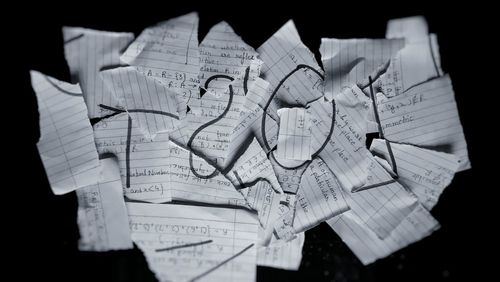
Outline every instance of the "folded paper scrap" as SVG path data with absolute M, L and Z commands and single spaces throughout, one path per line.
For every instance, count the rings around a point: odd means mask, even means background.
M 65 54 L 75 85 L 35 71 L 31 72 L 32 85 L 38 101 L 41 135 L 37 145 L 52 191 L 57 195 L 76 191 L 78 202 L 79 248 L 83 251 L 103 251 L 133 248 L 134 244 L 143 252 L 150 268 L 160 281 L 256 281 L 256 265 L 293 270 L 299 270 L 306 231 L 325 221 L 364 264 L 369 264 L 427 236 L 440 227 L 429 212 L 457 172 L 471 168 L 466 144 L 455 101 L 451 79 L 441 68 L 437 36 L 429 33 L 423 16 L 389 20 L 385 39 L 343 39 L 323 38 L 320 50 L 323 69 L 311 51 L 302 43 L 293 21 L 289 21 L 257 49 L 250 46 L 224 21 L 216 25 L 198 43 L 198 14 L 191 13 L 147 27 L 135 40 L 133 34 L 101 31 L 70 27 L 63 28 Z M 379 137 L 367 142 L 367 133 L 376 133 Z

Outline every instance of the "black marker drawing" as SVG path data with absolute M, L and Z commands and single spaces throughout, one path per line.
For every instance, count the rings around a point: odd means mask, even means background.
M 174 246 L 158 249 L 154 250 L 157 252 L 160 252 L 173 250 L 177 249 L 190 247 L 207 244 L 213 242 L 213 240 L 207 240 L 205 241 L 204 241 L 193 243 L 186 244 Z
M 232 256 L 226 259 L 217 265 L 204 272 L 199 275 L 195 277 L 190 280 L 192 282 L 200 279 L 206 275 L 214 271 L 219 268 L 223 265 L 234 259 L 242 254 L 252 247 L 254 246 L 254 242 L 239 252 Z

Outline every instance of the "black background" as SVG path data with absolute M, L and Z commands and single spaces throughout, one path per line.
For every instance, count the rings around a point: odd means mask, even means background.
M 493 248 L 497 244 L 487 236 L 499 221 L 493 218 L 497 213 L 494 205 L 486 204 L 487 200 L 496 200 L 498 186 L 493 181 L 495 174 L 485 174 L 486 169 L 499 167 L 487 163 L 495 154 L 490 149 L 496 146 L 492 134 L 498 130 L 498 125 L 489 113 L 489 106 L 497 105 L 498 82 L 486 79 L 485 70 L 475 62 L 492 62 L 495 55 L 482 47 L 493 43 L 495 33 L 485 33 L 486 19 L 497 22 L 496 18 L 487 17 L 466 4 L 462 13 L 455 12 L 456 5 L 443 8 L 416 3 L 414 7 L 381 3 L 374 5 L 331 3 L 325 6 L 304 1 L 312 6 L 305 8 L 293 5 L 271 8 L 262 3 L 242 2 L 203 4 L 140 2 L 120 3 L 121 8 L 87 5 L 79 8 L 25 7 L 11 11 L 11 20 L 2 27 L 16 33 L 1 40 L 5 51 L 7 75 L 3 76 L 7 90 L 1 91 L 9 98 L 3 104 L 4 120 L 14 128 L 3 134 L 10 170 L 3 172 L 4 206 L 7 210 L 2 219 L 2 233 L 10 238 L 3 241 L 3 250 L 8 251 L 6 267 L 15 275 L 12 281 L 155 281 L 139 250 L 102 253 L 84 253 L 77 250 L 78 232 L 76 221 L 76 197 L 74 193 L 62 196 L 53 196 L 35 146 L 39 136 L 37 104 L 29 79 L 29 68 L 69 82 L 69 72 L 64 58 L 61 26 L 66 25 L 114 31 L 131 31 L 138 35 L 146 26 L 193 11 L 198 11 L 200 18 L 199 40 L 201 41 L 212 25 L 225 19 L 246 42 L 256 48 L 260 45 L 290 18 L 294 20 L 303 41 L 320 59 L 318 50 L 321 37 L 349 38 L 384 38 L 387 19 L 421 14 L 427 18 L 431 32 L 437 33 L 441 52 L 442 68 L 451 76 L 461 119 L 467 141 L 473 169 L 459 173 L 444 193 L 432 213 L 441 222 L 442 228 L 429 237 L 369 266 L 363 266 L 332 230 L 325 223 L 307 232 L 303 260 L 298 272 L 258 267 L 258 281 L 457 281 L 472 279 L 481 281 L 491 269 L 487 262 L 497 262 Z M 487 84 L 493 87 L 483 89 Z

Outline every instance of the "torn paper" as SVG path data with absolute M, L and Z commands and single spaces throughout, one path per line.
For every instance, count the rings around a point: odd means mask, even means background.
M 276 110 L 283 104 L 297 106 L 304 106 L 309 102 L 323 96 L 323 72 L 316 61 L 313 54 L 302 42 L 293 21 L 291 19 L 257 49 L 264 64 L 262 68 L 262 77 L 270 83 L 270 100 L 266 101 L 269 106 L 264 108 L 265 112 L 276 118 Z
M 120 56 L 123 51 L 134 38 L 133 33 L 125 33 L 101 31 L 83 28 L 73 27 L 63 27 L 64 47 L 65 56 L 72 76 L 74 81 L 80 84 L 88 110 L 88 117 L 93 118 L 101 117 L 110 113 L 109 110 L 99 107 L 99 103 L 111 106 L 117 106 L 117 102 L 104 84 L 99 74 L 102 69 L 114 67 L 120 65 Z
M 132 239 L 143 252 L 150 268 L 155 274 L 156 278 L 161 281 L 256 281 L 256 264 L 258 224 L 256 217 L 245 210 L 197 206 L 127 203 Z
M 280 240 L 273 239 L 269 246 L 259 246 L 257 250 L 257 265 L 282 269 L 289 270 L 298 270 L 302 259 L 302 251 L 305 239 L 305 233 L 301 232 L 302 233 L 297 234 L 296 238 L 292 240 L 287 242 Z
M 346 87 L 334 100 L 330 102 L 322 99 L 317 100 L 310 104 L 310 110 L 312 117 L 312 121 L 311 132 L 313 136 L 312 141 L 312 147 L 314 152 L 320 150 L 319 156 L 327 165 L 335 175 L 344 189 L 351 191 L 361 189 L 367 185 L 368 170 L 367 172 L 368 163 L 367 156 L 370 155 L 366 146 L 366 121 L 369 109 L 369 100 L 356 85 L 350 88 Z
M 101 72 L 102 79 L 119 103 L 136 122 L 146 137 L 153 138 L 159 132 L 171 130 L 176 126 L 175 121 L 179 119 L 179 114 L 177 110 L 179 106 L 176 98 L 176 94 L 155 80 L 137 71 L 135 67 L 130 67 L 115 68 Z M 109 108 L 109 106 L 102 104 L 101 108 Z
M 446 75 L 414 87 L 401 95 L 388 99 L 384 99 L 383 95 L 377 95 L 377 108 L 380 120 L 380 123 L 386 139 L 394 142 L 411 144 L 431 149 L 454 154 L 459 157 L 460 165 L 459 171 L 470 168 L 470 163 L 468 157 L 467 146 L 459 116 L 450 77 Z
M 250 144 L 243 153 L 241 153 L 229 172 L 227 174 L 227 178 L 231 180 L 234 185 L 241 188 L 248 187 L 254 183 L 261 180 L 268 182 L 276 192 L 281 193 L 282 191 L 281 187 L 275 174 L 272 166 L 265 152 L 255 138 L 254 138 Z
M 414 146 L 394 143 L 390 144 L 397 166 L 398 182 L 408 188 L 415 194 L 426 209 L 430 210 L 437 202 L 441 194 L 450 183 L 458 169 L 459 165 L 458 159 L 455 155 L 425 149 Z M 381 139 L 374 139 L 371 145 L 370 150 L 375 154 L 380 155 L 387 160 L 391 158 L 386 145 Z
M 278 122 L 268 115 L 268 118 L 263 121 L 262 118 L 264 114 L 263 108 L 270 94 L 268 91 L 269 87 L 269 82 L 259 78 L 255 82 L 246 95 L 242 113 L 238 119 L 238 123 L 231 133 L 232 141 L 230 145 L 230 153 L 235 152 L 238 144 L 243 144 L 245 140 L 254 136 L 258 141 L 261 146 L 266 153 L 277 144 L 278 132 Z M 264 137 L 268 141 L 264 143 Z M 269 147 L 265 147 L 267 143 Z
M 387 69 L 374 83 L 375 87 L 380 88 L 383 93 L 388 97 L 396 96 L 419 84 L 429 80 L 443 75 L 441 67 L 438 42 L 435 34 L 428 34 L 427 24 L 424 18 L 420 17 L 412 17 L 389 21 L 387 28 L 387 38 L 405 38 L 405 46 L 391 59 Z M 368 89 L 364 89 L 367 93 Z
M 96 184 L 99 177 L 100 170 L 98 157 L 92 130 L 80 87 L 60 81 L 35 71 L 31 71 L 31 82 L 37 97 L 40 120 L 40 138 L 37 145 L 52 191 L 57 195 L 68 193 L 78 188 Z
M 311 150 L 311 136 L 310 125 L 311 123 L 309 114 L 305 108 L 282 108 L 277 111 L 278 115 L 280 118 L 278 138 L 278 143 L 276 153 L 276 157 L 282 159 L 303 161 L 306 160 L 311 160 L 312 151 Z
M 429 35 L 428 25 L 426 19 L 422 16 L 413 16 L 411 17 L 392 19 L 387 22 L 386 35 L 385 37 L 389 39 L 396 38 L 405 38 L 406 43 L 413 44 L 420 41 L 425 38 Z
M 182 114 L 186 112 L 186 105 L 190 98 L 196 96 L 198 92 L 199 82 L 198 78 L 199 66 L 198 33 L 198 23 L 199 21 L 197 13 L 190 13 L 185 15 L 165 21 L 144 29 L 138 37 L 126 50 L 120 58 L 123 63 L 136 67 L 140 72 L 161 82 L 162 84 L 178 94 L 179 101 L 184 101 L 178 110 Z
M 158 133 L 154 139 L 149 139 L 143 136 L 138 127 L 126 113 L 121 113 L 112 117 L 107 118 L 94 125 L 97 147 L 100 154 L 110 153 L 117 156 L 124 185 L 125 196 L 130 199 L 159 203 L 174 200 L 179 200 L 217 204 L 246 206 L 244 199 L 228 179 L 202 158 L 171 142 L 167 133 Z M 215 177 L 208 178 L 200 177 L 198 175 L 207 175 L 215 172 Z
M 238 143 L 233 148 L 229 147 L 232 142 L 232 131 L 237 125 L 243 110 L 246 95 L 260 72 L 261 61 L 257 59 L 257 53 L 238 36 L 227 23 L 221 22 L 212 28 L 200 44 L 200 96 L 189 101 L 190 114 L 186 116 L 184 131 L 186 146 L 210 160 L 215 167 L 223 169 L 231 163 L 231 149 L 238 149 Z M 173 136 L 177 141 L 180 138 Z
M 342 189 L 334 174 L 330 171 L 326 164 L 321 159 L 316 158 L 310 164 L 302 176 L 300 184 L 300 188 L 297 193 L 297 199 L 296 210 L 293 225 L 295 232 L 299 233 L 310 229 L 318 225 L 322 222 L 328 219 L 347 211 L 349 208 L 343 194 Z
M 338 95 L 344 87 L 351 87 L 358 84 L 363 86 L 367 84 L 370 74 L 374 78 L 385 69 L 385 66 L 389 61 L 404 45 L 404 39 L 332 39 L 322 38 L 320 49 L 323 65 L 325 69 L 325 96 L 330 100 Z
M 250 67 L 257 59 L 258 53 L 250 46 L 243 41 L 234 31 L 228 23 L 223 21 L 212 27 L 200 44 L 200 70 L 199 77 L 201 86 L 203 89 L 212 91 L 216 97 L 223 95 L 232 81 L 239 80 L 242 87 L 234 88 L 234 95 L 245 95 L 249 87 L 260 73 L 260 63 L 252 68 Z
M 239 190 L 245 199 L 250 209 L 257 211 L 258 218 L 261 228 L 259 234 L 259 245 L 268 245 L 273 236 L 274 228 L 275 224 L 278 219 L 278 209 L 283 195 L 282 193 L 278 193 L 274 190 L 269 182 L 262 180 L 260 180 L 251 186 L 239 187 Z
M 103 251 L 129 249 L 133 248 L 129 227 L 128 216 L 124 201 L 119 169 L 115 160 L 109 158 L 101 160 L 101 170 L 99 182 L 97 184 L 80 188 L 76 192 L 78 200 L 78 224 L 80 233 L 79 250 L 84 251 Z
M 378 259 L 386 257 L 399 250 L 428 236 L 440 227 L 438 222 L 432 216 L 423 206 L 419 206 L 405 217 L 403 221 L 393 230 L 389 236 L 384 239 L 377 237 L 375 233 L 370 230 L 359 217 L 355 208 L 329 220 L 327 222 L 348 246 L 364 265 L 370 264 Z

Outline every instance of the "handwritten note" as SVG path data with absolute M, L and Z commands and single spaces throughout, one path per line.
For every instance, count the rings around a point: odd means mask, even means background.
M 197 13 L 191 13 L 186 15 L 171 19 L 167 21 L 161 22 L 151 27 L 146 28 L 138 37 L 126 50 L 120 58 L 122 62 L 135 67 L 141 72 L 156 79 L 176 93 L 178 94 L 179 101 L 183 101 L 183 106 L 179 108 L 179 112 L 184 114 L 187 109 L 186 105 L 190 98 L 196 96 L 199 86 L 198 74 L 200 66 L 199 60 L 198 37 L 198 23 L 199 21 Z
M 278 122 L 269 115 L 262 125 L 262 116 L 265 114 L 263 108 L 266 101 L 270 97 L 269 88 L 269 83 L 262 79 L 258 78 L 248 92 L 246 98 L 241 115 L 239 116 L 238 123 L 232 132 L 232 141 L 230 145 L 230 154 L 236 152 L 236 148 L 243 143 L 249 138 L 255 137 L 266 153 L 270 150 L 264 145 L 264 136 L 272 149 L 277 143 L 278 133 Z
M 251 186 L 246 184 L 242 189 L 240 186 L 239 190 L 245 199 L 249 207 L 253 210 L 257 211 L 259 223 L 261 227 L 258 238 L 259 239 L 258 244 L 268 246 L 273 236 L 274 227 L 278 219 L 278 210 L 283 194 L 275 191 L 269 182 L 263 180 L 259 180 Z
M 36 71 L 31 71 L 31 82 L 37 97 L 40 120 L 40 140 L 36 143 L 52 190 L 56 195 L 68 193 L 78 188 L 96 184 L 99 177 L 100 170 L 98 157 L 92 130 L 80 87 L 59 81 Z
M 410 145 L 391 143 L 391 149 L 397 164 L 398 177 L 398 181 L 413 192 L 426 209 L 430 210 L 437 202 L 441 193 L 450 183 L 458 169 L 459 165 L 458 159 L 455 155 L 425 149 Z M 386 145 L 381 139 L 374 139 L 370 148 L 374 153 L 382 156 L 387 160 L 391 159 Z
M 375 87 L 380 88 L 383 93 L 388 97 L 396 96 L 419 84 L 436 77 L 444 75 L 441 66 L 437 38 L 435 34 L 428 34 L 428 29 L 426 21 L 423 17 L 411 17 L 409 18 L 397 19 L 389 21 L 387 28 L 387 38 L 395 38 L 397 37 L 405 39 L 405 46 L 391 59 L 387 70 L 379 78 L 375 83 Z
M 283 108 L 278 110 L 278 115 L 280 118 L 280 123 L 278 139 L 278 144 L 276 154 L 277 158 L 292 160 L 311 160 L 311 145 L 310 116 L 305 108 Z
M 199 99 L 191 99 L 189 105 L 192 114 L 186 116 L 185 128 L 188 139 L 188 147 L 209 159 L 221 170 L 229 165 L 228 157 L 231 152 L 229 144 L 232 143 L 232 131 L 237 125 L 242 112 L 246 94 L 260 72 L 261 61 L 257 59 L 257 54 L 254 49 L 243 41 L 226 22 L 221 22 L 213 27 L 200 44 L 200 74 L 201 90 Z
M 357 208 L 352 208 L 351 210 L 329 220 L 327 222 L 331 227 L 342 239 L 359 259 L 363 264 L 367 265 L 381 258 L 388 256 L 394 252 L 420 240 L 429 235 L 440 227 L 438 222 L 432 216 L 423 206 L 419 205 L 409 214 L 404 219 L 391 233 L 388 237 L 382 239 L 369 229 L 359 216 Z
M 470 163 L 468 157 L 467 146 L 459 116 L 449 75 L 445 75 L 414 87 L 399 96 L 387 99 L 380 95 L 377 99 L 377 106 L 381 124 L 386 139 L 394 142 L 412 144 L 436 150 L 454 154 L 459 157 L 460 165 L 459 171 L 470 168 Z
M 315 101 L 310 104 L 310 111 L 312 115 L 312 122 L 311 131 L 313 136 L 311 145 L 314 152 L 324 146 L 319 156 L 327 165 L 336 176 L 341 185 L 348 191 L 352 191 L 366 187 L 368 174 L 368 156 L 371 155 L 366 148 L 366 121 L 370 107 L 369 100 L 357 86 L 347 87 L 336 97 L 334 102 L 329 102 L 322 99 Z
M 85 251 L 105 251 L 112 250 L 129 249 L 133 248 L 128 221 L 128 216 L 124 201 L 118 165 L 114 159 L 109 158 L 101 160 L 101 173 L 99 181 L 97 184 L 80 188 L 76 192 L 78 199 L 78 222 L 80 233 L 79 249 Z
M 207 175 L 217 170 L 194 153 L 191 157 L 189 151 L 169 141 L 168 133 L 158 133 L 154 139 L 149 139 L 143 136 L 138 127 L 124 112 L 115 116 L 105 119 L 94 125 L 97 147 L 100 154 L 108 153 L 116 155 L 119 161 L 122 180 L 125 184 L 124 191 L 127 198 L 151 202 L 168 202 L 172 200 L 178 200 L 230 205 L 246 206 L 245 201 L 242 196 L 235 188 L 230 181 L 220 174 L 212 178 L 201 178 L 194 174 L 193 171 L 202 175 Z
M 257 252 L 256 243 L 259 226 L 256 217 L 245 210 L 182 205 L 127 203 L 132 239 L 144 253 L 150 268 L 160 281 L 256 281 L 256 256 Z
M 250 144 L 237 160 L 234 164 L 231 170 L 226 176 L 237 186 L 245 187 L 252 183 L 261 180 L 267 181 L 276 192 L 283 192 L 275 174 L 271 163 L 260 145 L 255 138 L 254 138 Z
M 200 44 L 200 71 L 199 75 L 201 87 L 211 91 L 217 97 L 227 92 L 227 89 L 233 80 L 239 80 L 241 86 L 233 89 L 235 95 L 245 95 L 246 89 L 260 74 L 260 63 L 252 67 L 252 63 L 257 62 L 258 53 L 250 46 L 243 41 L 241 37 L 237 35 L 228 23 L 223 21 L 212 27 Z M 230 79 L 224 79 L 224 77 L 230 77 Z M 215 80 L 213 76 L 218 76 Z
M 114 67 L 120 64 L 120 57 L 121 53 L 134 38 L 133 33 L 124 33 L 100 31 L 83 28 L 71 27 L 63 27 L 64 46 L 65 56 L 73 79 L 81 85 L 84 97 L 88 110 L 88 114 L 90 118 L 95 118 L 104 116 L 111 113 L 109 110 L 99 107 L 99 103 L 111 106 L 117 106 L 117 102 L 104 84 L 99 74 L 103 68 Z
M 296 210 L 293 225 L 294 229 L 297 233 L 308 230 L 318 225 L 324 221 L 348 210 L 349 208 L 343 194 L 342 189 L 335 176 L 321 159 L 317 158 L 312 161 L 302 176 L 300 184 L 300 188 L 297 193 L 297 199 Z

